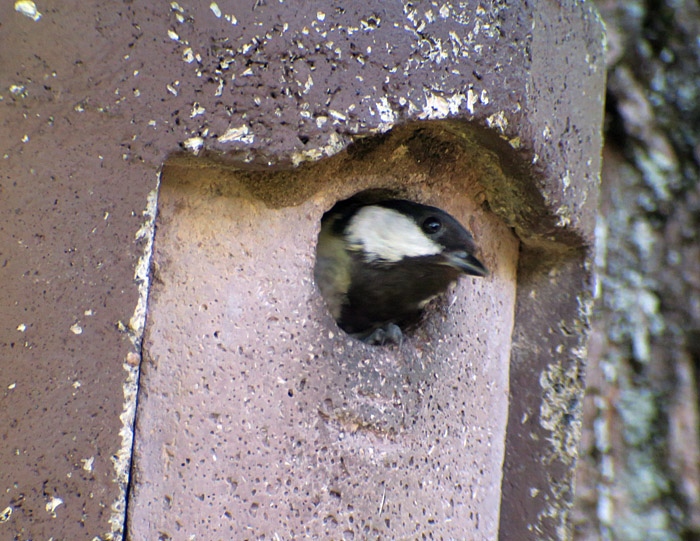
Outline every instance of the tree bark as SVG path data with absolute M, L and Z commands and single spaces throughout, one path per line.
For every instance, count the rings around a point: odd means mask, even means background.
M 698 425 L 698 366 L 700 362 L 700 71 L 700 5 L 692 0 L 635 2 L 621 1 L 597 2 L 608 31 L 608 83 L 600 210 L 596 232 L 597 300 L 589 358 L 583 434 L 580 450 L 574 515 L 575 539 L 653 540 L 700 539 L 700 439 Z

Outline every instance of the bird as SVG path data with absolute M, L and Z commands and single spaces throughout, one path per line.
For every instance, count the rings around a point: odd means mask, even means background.
M 341 329 L 352 336 L 372 345 L 400 344 L 403 336 L 402 330 L 418 321 L 426 305 L 464 275 L 483 277 L 488 274 L 486 267 L 475 255 L 478 249 L 471 234 L 451 215 L 439 208 L 392 196 L 391 192 L 375 189 L 362 192 L 338 202 L 322 216 L 316 251 L 314 271 L 315 281 L 332 315 Z

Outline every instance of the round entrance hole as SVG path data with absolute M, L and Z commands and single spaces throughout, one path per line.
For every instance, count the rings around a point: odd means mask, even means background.
M 429 302 L 444 293 L 450 285 L 465 275 L 484 277 L 488 271 L 477 257 L 478 249 L 470 232 L 456 219 L 442 209 L 401 198 L 386 190 L 366 190 L 338 202 L 323 215 L 316 251 L 315 279 L 329 310 L 341 329 L 352 336 L 370 344 L 400 343 L 403 331 L 416 325 Z

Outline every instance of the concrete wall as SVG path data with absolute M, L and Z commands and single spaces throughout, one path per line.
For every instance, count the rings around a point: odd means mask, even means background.
M 564 538 L 580 411 L 581 371 L 585 350 L 587 260 L 597 188 L 602 108 L 602 28 L 590 6 L 501 4 L 497 7 L 389 3 L 338 5 L 234 2 L 208 5 L 131 3 L 115 5 L 76 3 L 37 5 L 41 18 L 0 6 L 0 120 L 2 140 L 0 294 L 1 407 L 7 421 L 2 429 L 0 535 L 12 538 L 122 538 L 149 279 L 154 278 L 152 322 L 147 337 L 132 501 L 177 506 L 189 495 L 203 496 L 182 527 L 202 535 L 212 525 L 200 520 L 223 508 L 205 501 L 216 471 L 199 462 L 181 480 L 173 468 L 166 491 L 153 480 L 171 462 L 193 457 L 168 454 L 167 437 L 176 437 L 178 454 L 195 441 L 222 444 L 222 459 L 235 460 L 240 438 L 266 442 L 259 420 L 284 403 L 284 421 L 269 428 L 275 456 L 295 449 L 322 506 L 340 506 L 336 536 L 351 528 L 361 539 L 376 530 L 452 534 L 464 524 L 466 537 Z M 484 283 L 470 280 L 449 295 L 455 306 L 438 305 L 426 328 L 400 351 L 372 353 L 377 362 L 362 366 L 366 351 L 337 335 L 309 281 L 314 232 L 321 214 L 338 197 L 375 184 L 400 186 L 415 197 L 447 207 L 474 229 L 496 274 Z M 230 233 L 243 229 L 253 243 L 252 218 L 287 234 L 283 247 L 294 241 L 294 251 L 255 241 L 255 255 L 271 252 L 295 268 L 267 266 L 263 299 L 279 289 L 280 313 L 270 322 L 274 352 L 259 350 L 276 368 L 261 379 L 245 349 L 260 343 L 259 312 L 242 310 L 253 327 L 240 352 L 233 322 L 216 325 L 235 305 L 183 305 L 185 299 L 222 299 L 233 263 L 221 256 L 244 253 Z M 243 508 L 256 528 L 271 535 L 279 510 L 265 518 L 264 506 L 277 492 L 252 501 L 254 477 L 231 504 L 232 523 L 240 526 Z M 324 488 L 315 442 L 337 441 L 344 432 L 349 439 L 326 455 L 325 476 L 343 473 L 343 452 L 352 458 L 344 475 L 360 471 L 370 482 L 356 487 L 346 478 Z M 486 510 L 478 534 L 473 519 L 442 505 L 465 473 L 463 486 L 490 489 L 457 509 Z M 390 416 L 371 413 L 390 398 L 377 391 L 382 369 L 394 379 L 415 378 Z M 162 284 L 149 270 L 160 168 L 163 172 L 162 219 L 154 263 L 163 267 Z M 258 425 L 234 427 L 251 392 L 276 399 L 255 413 Z M 217 395 L 215 410 L 201 405 L 202 374 L 233 396 Z M 136 505 L 129 512 L 133 539 L 157 525 Z M 410 476 L 411 462 L 382 463 L 380 457 L 408 449 L 425 462 Z M 473 480 L 474 465 L 455 447 L 460 440 L 486 465 L 484 480 Z M 169 375 L 163 352 L 171 342 L 186 373 Z M 158 258 L 184 246 L 200 249 L 174 266 Z M 256 377 L 254 383 L 230 382 L 231 360 Z M 412 364 L 420 344 L 427 344 L 428 373 Z M 471 375 L 481 384 L 450 387 L 448 381 Z M 381 133 L 404 125 L 383 142 L 357 138 Z M 214 418 L 191 429 L 186 413 Z M 443 485 L 429 490 L 411 484 L 417 477 Z M 281 535 L 290 537 L 301 516 L 292 515 Z M 301 320 L 293 313 L 292 298 L 305 300 Z M 230 282 L 241 297 L 252 298 L 242 282 Z M 294 289 L 269 281 L 273 278 L 298 280 Z M 497 495 L 500 454 L 504 455 L 501 496 Z M 343 499 L 348 495 L 360 503 L 354 516 Z M 430 470 L 437 464 L 456 466 L 449 474 Z M 171 156 L 183 148 L 203 160 Z M 295 164 L 336 157 L 295 170 Z M 309 348 L 319 359 L 297 358 Z M 307 489 L 302 478 L 288 491 Z M 509 382 L 505 382 L 507 350 L 510 354 Z M 206 224 L 228 233 L 222 240 Z M 419 121 L 452 119 L 423 127 Z M 473 338 L 492 333 L 483 345 Z M 490 503 L 500 500 L 500 516 Z M 233 349 L 229 357 L 216 344 Z
M 419 149 L 439 136 L 439 127 L 400 130 L 361 156 L 346 151 L 327 161 L 286 174 L 247 174 L 229 169 L 168 162 L 162 173 L 152 287 L 142 370 L 129 532 L 136 537 L 151 539 L 164 532 L 174 539 L 191 535 L 284 538 L 411 538 L 429 533 L 446 538 L 460 538 L 468 532 L 481 539 L 496 539 L 508 404 L 508 380 L 519 242 L 502 221 L 469 197 L 479 189 L 469 155 L 453 140 L 439 162 L 423 163 Z M 491 272 L 486 280 L 466 278 L 399 347 L 371 347 L 352 339 L 336 326 L 313 282 L 314 248 L 323 211 L 359 189 L 378 185 L 403 190 L 407 197 L 441 205 L 470 225 L 479 240 L 482 257 Z M 250 187 L 254 185 L 275 186 L 267 197 Z M 288 185 L 299 187 L 297 199 L 287 192 Z

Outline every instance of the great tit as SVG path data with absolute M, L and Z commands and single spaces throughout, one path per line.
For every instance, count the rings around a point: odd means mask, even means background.
M 463 274 L 484 277 L 488 270 L 474 255 L 476 248 L 472 235 L 453 217 L 441 209 L 406 200 L 379 196 L 370 190 L 338 202 L 322 218 L 316 253 L 315 279 L 332 315 L 342 330 L 370 344 L 399 343 L 402 337 L 401 328 L 416 322 L 426 305 Z

